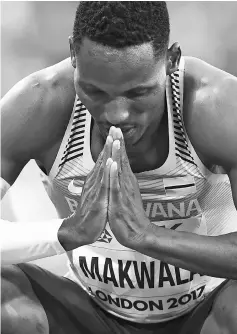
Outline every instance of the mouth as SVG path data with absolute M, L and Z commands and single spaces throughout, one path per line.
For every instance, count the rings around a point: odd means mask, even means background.
M 128 127 L 120 128 L 122 132 L 125 139 L 129 138 L 133 136 L 136 130 L 134 126 L 132 127 Z
M 133 126 L 129 126 L 119 127 L 118 125 L 118 128 L 120 128 L 123 134 L 124 138 L 126 138 L 131 137 L 134 133 L 136 128 Z M 111 127 L 104 127 L 104 132 L 106 136 L 108 136 L 110 128 Z

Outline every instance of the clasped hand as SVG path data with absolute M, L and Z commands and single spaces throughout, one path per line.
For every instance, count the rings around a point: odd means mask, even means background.
M 112 126 L 103 149 L 98 158 L 94 167 L 88 175 L 85 182 L 82 193 L 78 201 L 79 203 L 74 213 L 64 220 L 58 231 L 58 239 L 66 251 L 69 251 L 79 247 L 93 243 L 98 240 L 105 228 L 108 221 L 113 233 L 119 243 L 128 248 L 139 250 L 139 246 L 148 228 L 151 224 L 144 211 L 141 197 L 137 180 L 131 169 L 127 155 L 121 130 Z
M 122 132 L 119 128 L 111 127 L 109 134 L 112 140 L 112 145 L 111 156 L 107 161 L 109 168 L 109 178 L 108 201 L 108 220 L 112 231 L 119 243 L 127 247 L 134 249 L 140 244 L 146 231 L 150 225 L 150 222 L 145 213 L 136 176 L 132 172 L 126 151 Z

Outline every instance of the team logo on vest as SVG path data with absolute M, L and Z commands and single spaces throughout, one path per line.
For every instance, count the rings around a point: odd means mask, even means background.
M 81 186 L 76 186 L 74 183 L 74 178 L 68 185 L 68 189 L 71 194 L 77 195 L 81 195 L 83 187 Z
M 112 241 L 112 237 L 109 232 L 105 229 L 102 233 L 98 240 L 96 241 L 100 242 L 109 243 Z

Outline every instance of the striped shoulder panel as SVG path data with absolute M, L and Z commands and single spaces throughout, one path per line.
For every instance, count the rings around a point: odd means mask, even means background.
M 80 100 L 78 98 L 75 108 L 71 131 L 68 141 L 59 166 L 60 167 L 67 162 L 78 157 L 83 155 L 84 139 L 85 128 L 86 120 L 86 107 L 82 104 Z
M 180 85 L 179 70 L 177 70 L 177 71 L 171 74 L 170 77 L 172 96 L 173 119 L 174 125 L 175 148 L 176 153 L 174 154 L 180 158 L 185 161 L 197 166 L 191 154 L 183 127 L 184 127 L 183 121 L 181 116 L 180 97 Z

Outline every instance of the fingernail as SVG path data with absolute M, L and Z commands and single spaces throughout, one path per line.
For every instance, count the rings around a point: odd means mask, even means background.
M 112 161 L 112 159 L 110 158 L 108 158 L 106 164 L 107 167 Z
M 113 162 L 112 166 L 114 170 L 117 170 L 117 166 L 118 166 L 116 161 L 113 161 Z
M 115 144 L 117 149 L 120 149 L 120 141 L 116 139 L 114 142 L 114 144 Z
M 109 134 L 106 139 L 106 144 L 110 144 L 108 143 L 112 141 L 112 138 Z
M 109 132 L 113 131 L 115 128 L 114 126 L 111 126 Z
M 117 131 L 118 137 L 119 139 L 122 138 L 122 132 L 120 128 L 118 128 Z

